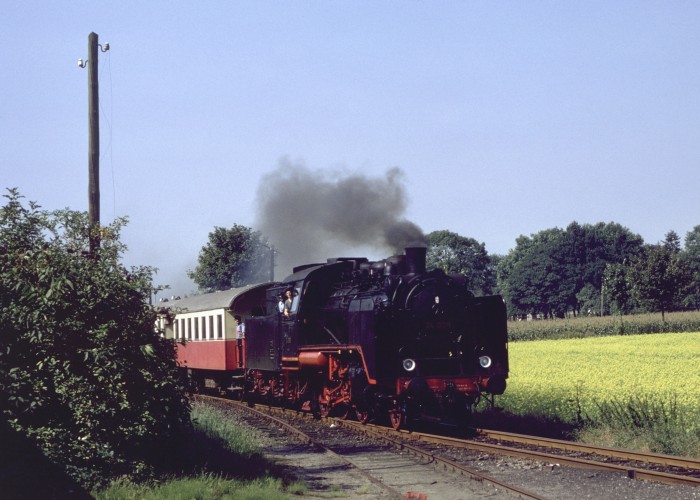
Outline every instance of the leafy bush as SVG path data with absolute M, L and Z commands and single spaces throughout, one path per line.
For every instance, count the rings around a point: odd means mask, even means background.
M 29 437 L 55 463 L 64 465 L 69 473 L 83 484 L 92 486 L 109 478 L 122 475 L 147 476 L 158 459 L 168 455 L 166 447 L 175 445 L 172 440 L 183 426 L 189 426 L 189 408 L 177 376 L 174 345 L 154 331 L 154 314 L 148 305 L 153 269 L 148 267 L 125 269 L 119 262 L 125 247 L 119 241 L 119 233 L 126 220 L 122 219 L 102 228 L 90 227 L 86 214 L 67 210 L 48 213 L 32 202 L 25 206 L 17 190 L 9 190 L 8 203 L 0 209 L 0 415 L 16 430 Z

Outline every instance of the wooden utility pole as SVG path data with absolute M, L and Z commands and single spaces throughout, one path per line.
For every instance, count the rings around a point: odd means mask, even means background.
M 100 200 L 99 177 L 99 100 L 98 77 L 98 34 L 91 32 L 88 38 L 88 102 L 89 106 L 88 110 L 89 118 L 89 185 L 88 189 L 89 205 L 88 209 L 90 222 L 93 227 L 99 226 L 100 222 Z M 99 246 L 99 240 L 96 245 Z

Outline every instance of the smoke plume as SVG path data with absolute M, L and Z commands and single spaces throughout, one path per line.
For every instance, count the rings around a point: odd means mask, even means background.
M 264 176 L 257 190 L 257 228 L 267 237 L 277 250 L 276 278 L 280 279 L 290 273 L 293 266 L 317 262 L 325 262 L 328 257 L 360 257 L 371 251 L 378 252 L 380 258 L 402 251 L 410 243 L 426 241 L 423 233 L 417 225 L 403 218 L 407 203 L 402 171 L 396 167 L 389 169 L 383 177 L 370 178 L 359 174 L 345 174 L 335 171 L 312 171 L 303 165 L 283 159 L 276 170 Z

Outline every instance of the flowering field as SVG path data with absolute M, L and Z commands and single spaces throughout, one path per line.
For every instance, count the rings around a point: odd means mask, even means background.
M 628 401 L 632 398 L 649 398 L 669 405 L 673 402 L 689 421 L 700 427 L 700 332 L 644 335 L 599 337 L 593 338 L 515 342 L 509 344 L 510 364 L 510 376 L 506 393 L 497 400 L 498 405 L 515 414 L 551 417 L 574 422 L 579 411 L 595 419 L 597 402 Z

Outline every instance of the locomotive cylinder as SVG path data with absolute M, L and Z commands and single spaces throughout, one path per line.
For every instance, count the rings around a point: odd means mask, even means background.
M 300 367 L 304 368 L 308 367 L 313 368 L 320 368 L 328 366 L 328 356 L 321 352 L 299 352 L 298 362 Z

